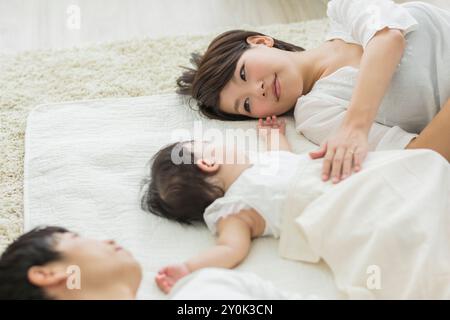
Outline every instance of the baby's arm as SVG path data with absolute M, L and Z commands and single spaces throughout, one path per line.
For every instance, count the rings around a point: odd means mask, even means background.
M 258 123 L 257 128 L 259 135 L 265 139 L 267 150 L 278 150 L 291 151 L 289 143 L 285 134 L 285 130 L 286 124 L 284 120 L 279 120 L 276 116 L 275 116 L 265 118 L 267 120 L 259 119 Z M 273 140 L 273 138 L 277 138 L 277 140 Z
M 190 259 L 186 262 L 182 264 L 168 266 L 159 271 L 155 279 L 158 286 L 163 292 L 168 293 L 176 282 L 181 278 L 199 269 L 210 267 L 232 268 L 238 265 L 247 255 L 250 249 L 252 238 L 257 237 L 263 234 L 265 226 L 265 221 L 254 209 L 242 210 L 238 213 L 220 219 L 217 224 L 218 237 L 215 246 Z

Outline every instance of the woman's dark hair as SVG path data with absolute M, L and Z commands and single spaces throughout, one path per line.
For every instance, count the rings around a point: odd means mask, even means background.
M 264 34 L 257 32 L 241 30 L 232 30 L 221 34 L 214 39 L 212 41 L 203 55 L 196 53 L 192 53 L 190 61 L 194 66 L 194 68 L 182 67 L 186 69 L 177 80 L 178 89 L 177 93 L 190 96 L 197 100 L 197 104 L 201 113 L 207 117 L 212 119 L 227 120 L 248 120 L 248 116 L 231 114 L 223 112 L 219 109 L 219 96 L 221 91 L 232 77 L 236 67 L 237 62 L 241 56 L 250 46 L 247 42 L 247 38 L 253 36 L 265 36 Z M 300 47 L 274 38 L 274 43 L 273 47 L 287 51 L 305 51 Z
M 186 143 L 192 143 L 192 141 L 172 143 L 163 148 L 153 156 L 151 166 L 150 180 L 144 180 L 144 183 L 147 188 L 141 200 L 141 206 L 143 210 L 148 211 L 158 216 L 164 217 L 185 224 L 190 224 L 203 221 L 203 214 L 205 209 L 215 200 L 224 195 L 224 191 L 219 187 L 206 180 L 215 174 L 204 173 L 196 164 L 196 158 L 193 152 L 184 147 Z M 184 161 L 174 161 L 174 156 Z
M 61 254 L 55 248 L 55 239 L 54 237 L 56 233 L 65 233 L 69 231 L 60 227 L 46 227 L 44 228 L 36 228 L 24 234 L 8 246 L 0 258 L 0 300 L 42 300 L 53 299 L 45 293 L 44 289 L 32 284 L 28 278 L 28 272 L 31 267 L 36 266 L 41 266 L 61 259 Z

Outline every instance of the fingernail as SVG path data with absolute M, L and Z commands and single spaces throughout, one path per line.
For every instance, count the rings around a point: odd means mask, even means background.
M 342 177 L 342 179 L 344 179 L 348 176 L 344 174 Z
M 326 175 L 322 175 L 322 179 L 325 180 L 329 179 L 328 178 L 328 176 Z
M 334 177 L 336 178 L 333 178 L 333 183 L 337 183 L 338 182 L 338 178 Z

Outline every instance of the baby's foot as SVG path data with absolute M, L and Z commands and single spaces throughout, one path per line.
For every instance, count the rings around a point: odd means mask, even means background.
M 164 293 L 168 294 L 177 281 L 191 272 L 185 264 L 177 264 L 175 265 L 170 265 L 163 268 L 159 271 L 155 278 L 155 281 L 158 286 Z

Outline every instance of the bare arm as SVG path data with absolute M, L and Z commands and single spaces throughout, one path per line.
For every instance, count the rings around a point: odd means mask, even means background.
M 361 59 L 360 67 L 357 80 L 347 113 L 345 121 L 351 125 L 361 128 L 368 133 L 373 123 L 382 100 L 388 88 L 396 68 L 402 57 L 405 47 L 405 39 L 401 30 L 387 28 L 378 31 L 368 44 Z
M 377 113 L 381 102 L 385 94 L 405 48 L 405 40 L 401 30 L 385 28 L 376 34 L 367 45 L 361 60 L 359 72 L 357 80 L 350 103 L 342 124 L 339 129 L 324 141 L 319 150 L 309 153 L 313 159 L 324 157 L 322 172 L 322 177 L 325 182 L 330 178 L 336 183 L 350 175 L 353 169 L 359 171 L 368 151 L 368 135 Z
M 188 260 L 186 263 L 191 272 L 206 267 L 213 267 L 232 268 L 238 265 L 247 255 L 250 249 L 251 241 L 253 237 L 261 235 L 263 230 L 257 230 L 254 228 L 261 224 L 262 218 L 253 210 L 243 210 L 238 214 L 230 215 L 224 218 L 220 219 L 217 226 L 218 234 L 216 245 L 197 256 Z
M 449 161 L 450 163 L 450 98 L 444 105 L 439 112 L 432 120 L 421 132 L 418 137 L 414 139 L 407 145 L 405 149 L 410 149 L 425 148 L 433 150 L 439 153 Z
M 263 234 L 265 226 L 265 221 L 254 209 L 242 210 L 238 213 L 220 219 L 217 224 L 218 237 L 215 246 L 210 248 L 182 264 L 172 265 L 163 268 L 156 277 L 155 280 L 160 289 L 167 293 L 178 280 L 188 274 L 200 269 L 209 267 L 232 268 L 238 265 L 247 255 L 250 249 L 252 238 L 257 237 Z

